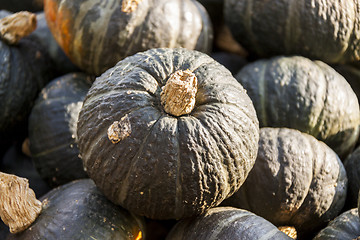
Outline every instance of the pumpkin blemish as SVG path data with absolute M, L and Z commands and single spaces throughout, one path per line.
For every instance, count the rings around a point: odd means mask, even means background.
M 136 10 L 138 5 L 141 1 L 142 0 L 124 0 L 122 3 L 122 12 L 130 13 Z
M 141 240 L 142 238 L 142 233 L 140 230 L 135 240 Z
M 131 134 L 131 125 L 127 114 L 119 121 L 114 121 L 109 127 L 107 131 L 107 134 L 110 141 L 114 144 L 118 143 L 119 142 L 127 137 Z

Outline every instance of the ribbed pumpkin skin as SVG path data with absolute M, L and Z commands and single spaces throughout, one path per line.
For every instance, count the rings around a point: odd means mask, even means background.
M 360 117 L 359 103 L 356 95 L 346 80 L 332 68 L 326 64 L 320 61 L 312 61 L 306 58 L 299 56 L 286 57 L 281 56 L 268 59 L 262 59 L 249 64 L 242 68 L 235 78 L 243 85 L 254 104 L 261 127 L 284 127 L 293 128 L 303 132 L 307 133 L 324 142 L 329 146 L 343 159 L 351 152 L 355 145 L 359 135 Z
M 358 200 L 358 196 L 360 188 L 360 147 L 357 147 L 354 152 L 353 152 L 344 160 L 344 164 L 347 174 L 349 182 L 348 187 L 348 193 L 347 200 L 350 205 L 351 209 L 357 206 Z
M 347 179 L 345 170 L 342 163 L 336 154 L 327 146 L 310 135 L 292 129 L 282 128 L 260 128 L 259 150 L 256 161 L 245 182 L 235 194 L 224 202 L 224 204 L 249 210 L 263 217 L 278 226 L 294 226 L 301 236 L 322 227 L 328 221 L 336 217 L 344 206 L 347 188 Z
M 30 149 L 32 156 L 33 162 L 39 173 L 51 186 L 57 186 L 71 181 L 76 179 L 88 177 L 83 169 L 82 160 L 78 157 L 79 153 L 76 141 L 76 129 L 78 117 L 84 99 L 91 85 L 91 82 L 88 76 L 82 73 L 76 73 L 72 74 L 68 74 L 53 80 L 41 91 L 36 101 L 29 118 L 29 131 Z
M 356 0 L 330 0 L 326 1 L 318 0 L 300 0 L 296 1 L 280 0 L 267 1 L 259 0 L 225 0 L 224 14 L 226 22 L 230 28 L 235 39 L 241 43 L 245 48 L 261 57 L 266 57 L 278 55 L 301 55 L 313 59 L 317 59 L 329 63 L 335 63 L 355 61 L 360 59 L 360 20 L 359 16 L 360 12 L 360 1 Z
M 357 239 L 360 235 L 360 222 L 358 214 L 358 210 L 355 208 L 345 212 L 338 216 L 328 224 L 328 226 L 323 229 L 317 234 L 313 240 L 329 240 L 334 239 L 332 240 L 351 239 Z
M 115 205 L 105 198 L 105 196 L 97 189 L 92 180 L 87 179 L 77 180 L 54 189 L 42 197 L 41 201 L 47 200 L 40 215 L 32 225 L 26 230 L 18 234 L 9 234 L 7 240 L 18 240 L 51 239 L 96 239 L 109 240 L 118 239 L 135 240 L 141 231 L 144 238 L 143 226 L 144 224 L 143 219 L 132 214 L 120 207 Z
M 217 207 L 208 210 L 206 213 L 195 218 L 180 220 L 173 228 L 167 236 L 166 240 L 186 240 L 190 239 L 203 240 L 215 240 L 220 239 L 224 240 L 241 239 L 247 240 L 245 239 L 282 240 L 292 239 L 279 230 L 272 224 L 263 218 L 245 210 L 229 207 Z
M 78 67 L 91 74 L 99 75 L 122 59 L 133 54 L 153 48 L 166 47 L 183 47 L 189 49 L 194 49 L 205 52 L 210 52 L 212 45 L 212 29 L 210 20 L 203 6 L 194 0 L 141 0 L 135 11 L 127 13 L 122 11 L 123 0 L 112 0 L 108 1 L 96 0 L 45 0 L 44 5 L 46 18 L 50 29 L 65 52 Z
M 38 93 L 41 89 L 52 77 L 51 68 L 49 57 L 40 45 L 28 39 L 24 38 L 15 46 L 10 46 L 1 41 L 0 42 L 0 110 L 0 132 L 8 131 L 16 125 L 21 123 L 27 119 Z
M 78 144 L 85 168 L 90 176 L 109 199 L 137 214 L 156 219 L 178 219 L 203 212 L 210 207 L 214 207 L 240 187 L 254 163 L 258 146 L 258 120 L 250 99 L 241 85 L 235 80 L 227 69 L 205 54 L 184 49 L 153 49 L 127 58 L 95 80 L 84 102 L 79 118 L 77 131 L 79 140 Z M 167 114 L 160 103 L 160 91 L 173 71 L 190 69 L 196 75 L 198 82 L 198 89 L 195 108 L 190 114 L 177 117 Z M 108 139 L 107 130 L 114 121 L 118 121 L 124 117 L 128 119 L 132 131 L 128 137 L 115 144 Z

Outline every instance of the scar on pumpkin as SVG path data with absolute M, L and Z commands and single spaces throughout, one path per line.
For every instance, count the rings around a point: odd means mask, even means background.
M 142 0 L 124 0 L 122 3 L 122 9 L 121 7 L 122 12 L 130 13 L 136 10 L 138 5 Z
M 119 120 L 121 121 L 114 121 L 109 127 L 107 131 L 107 134 L 110 141 L 114 144 L 118 143 L 119 142 L 127 137 L 131 134 L 131 125 L 129 120 L 128 115 L 126 115 Z

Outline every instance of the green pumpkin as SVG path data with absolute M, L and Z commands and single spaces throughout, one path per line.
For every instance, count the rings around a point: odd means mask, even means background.
M 335 240 L 358 239 L 360 235 L 360 222 L 357 208 L 353 208 L 345 212 L 338 216 L 328 224 L 328 226 L 321 230 L 312 240 Z
M 74 73 L 62 76 L 53 80 L 43 88 L 37 99 L 29 117 L 29 135 L 31 156 L 34 164 L 42 178 L 51 186 L 57 186 L 71 181 L 76 179 L 88 177 L 83 169 L 82 160 L 78 157 L 79 153 L 76 140 L 76 127 L 79 113 L 84 99 L 91 85 L 92 79 L 87 75 L 83 73 Z
M 261 57 L 268 57 L 278 55 L 301 55 L 313 59 L 321 60 L 327 63 L 340 63 L 356 61 L 360 60 L 360 50 L 359 45 L 360 37 L 359 16 L 360 2 L 352 0 L 330 0 L 326 1 L 316 0 L 300 0 L 296 1 L 278 0 L 269 1 L 257 0 L 225 0 L 224 13 L 225 19 L 234 37 L 243 46 L 251 52 Z
M 225 239 L 247 239 L 280 240 L 287 240 L 292 239 L 278 229 L 272 224 L 263 218 L 245 210 L 229 207 L 217 207 L 209 210 L 205 213 L 199 216 L 193 218 L 180 220 L 172 229 L 166 238 L 166 240 L 186 240 L 191 239 L 202 240 Z
M 208 14 L 201 4 L 194 0 L 149 0 L 135 1 L 123 0 L 119 1 L 85 0 L 45 0 L 44 4 L 45 14 L 49 27 L 55 38 L 69 58 L 80 68 L 88 73 L 98 75 L 115 65 L 118 61 L 136 53 L 153 48 L 166 47 L 183 47 L 189 49 L 194 49 L 205 52 L 210 52 L 212 45 L 212 27 Z
M 320 61 L 312 61 L 307 58 L 300 56 L 295 56 L 289 57 L 280 56 L 272 58 L 259 60 L 251 63 L 242 68 L 239 73 L 234 77 L 243 85 L 253 102 L 260 122 L 260 127 L 286 127 L 295 129 L 307 133 L 324 142 L 329 146 L 343 159 L 353 150 L 359 136 L 360 118 L 359 102 L 356 95 L 347 81 L 341 75 L 328 65 Z
M 87 173 L 110 200 L 137 214 L 156 219 L 179 219 L 201 213 L 212 207 L 216 206 L 236 191 L 245 180 L 255 161 L 258 145 L 258 121 L 251 101 L 242 86 L 236 81 L 228 70 L 204 53 L 185 49 L 152 49 L 124 59 L 95 80 L 86 97 L 79 116 L 77 132 L 79 149 Z M 197 79 L 197 92 L 194 98 L 194 108 L 191 112 L 177 116 L 167 112 L 162 102 L 163 88 L 173 75 L 186 70 Z M 113 126 L 117 126 L 118 138 L 113 138 Z M 177 98 L 183 95 L 173 95 Z
M 144 220 L 120 207 L 113 204 L 98 190 L 93 182 L 89 179 L 83 179 L 74 181 L 54 189 L 49 192 L 40 199 L 43 203 L 43 208 L 41 213 L 32 225 L 24 231 L 16 234 L 9 234 L 6 240 L 23 240 L 46 239 L 99 239 L 106 240 L 121 239 L 132 240 L 145 238 L 144 227 Z
M 300 239 L 304 239 L 323 227 L 329 221 L 339 214 L 345 203 L 347 188 L 347 177 L 343 164 L 336 154 L 327 145 L 311 136 L 293 129 L 283 128 L 261 128 L 258 153 L 256 161 L 245 182 L 236 193 L 224 202 L 225 205 L 246 209 L 268 220 L 277 226 L 293 226 L 297 231 Z

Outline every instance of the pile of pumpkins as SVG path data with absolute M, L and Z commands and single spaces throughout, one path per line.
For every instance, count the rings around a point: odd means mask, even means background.
M 354 239 L 360 236 L 359 202 L 360 176 L 360 149 L 358 142 L 360 127 L 360 0 L 329 1 L 201 0 L 19 0 L 0 3 L 0 171 L 29 179 L 30 186 L 40 198 L 41 209 L 34 220 L 18 227 L 23 220 L 18 216 L 12 217 L 10 212 L 19 212 L 15 203 L 29 195 L 8 197 L 11 203 L 0 206 L 0 216 L 9 227 L 1 225 L 0 237 L 4 239 L 168 239 Z M 6 37 L 18 20 L 12 12 L 26 11 L 36 12 L 36 29 L 16 42 L 10 42 Z M 0 176 L 0 190 L 6 188 L 8 178 Z

